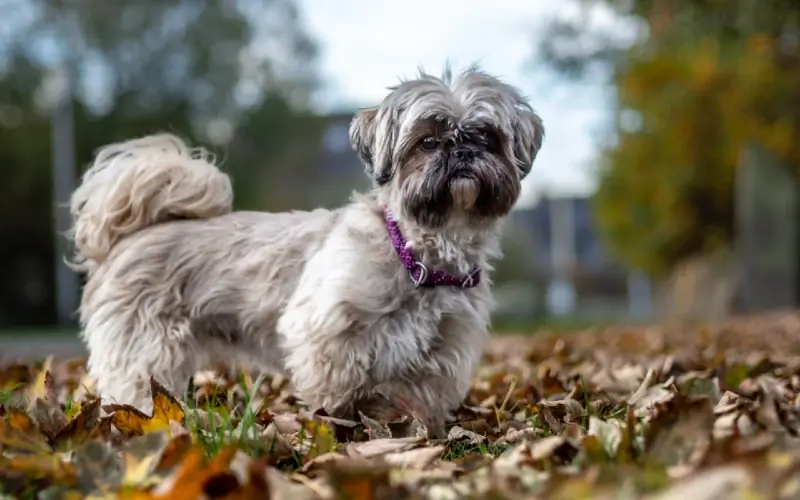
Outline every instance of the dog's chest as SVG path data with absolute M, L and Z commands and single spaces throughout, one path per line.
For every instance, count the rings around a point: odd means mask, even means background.
M 373 358 L 372 375 L 376 381 L 383 382 L 420 370 L 424 370 L 426 366 L 436 362 L 437 352 L 441 346 L 453 341 L 446 337 L 455 333 L 444 327 L 447 318 L 458 317 L 468 320 L 474 313 L 474 306 L 464 293 L 453 294 L 451 290 L 435 290 L 417 290 L 405 300 L 400 308 L 390 313 L 378 317 L 367 335 L 372 344 Z

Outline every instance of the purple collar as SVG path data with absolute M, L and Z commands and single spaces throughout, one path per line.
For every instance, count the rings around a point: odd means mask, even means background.
M 411 249 L 407 247 L 407 242 L 401 232 L 397 222 L 387 207 L 384 211 L 384 216 L 388 232 L 393 245 L 402 263 L 409 273 L 411 280 L 415 287 L 456 286 L 464 288 L 471 288 L 477 286 L 480 282 L 481 269 L 476 266 L 472 272 L 464 276 L 456 276 L 440 271 L 428 269 L 424 264 L 416 259 Z

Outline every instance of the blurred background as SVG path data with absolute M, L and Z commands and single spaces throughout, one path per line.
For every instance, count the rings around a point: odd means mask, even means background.
M 419 66 L 437 74 L 448 60 L 458 69 L 474 62 L 522 89 L 545 121 L 547 138 L 503 237 L 506 257 L 497 267 L 498 326 L 508 328 L 649 321 L 706 321 L 746 312 L 795 307 L 800 299 L 798 189 L 800 158 L 800 4 L 795 0 L 493 0 L 380 2 L 359 0 L 0 0 L 0 333 L 74 330 L 80 280 L 62 264 L 66 241 L 56 235 L 70 226 L 64 204 L 94 150 L 105 143 L 168 130 L 213 148 L 233 177 L 237 208 L 275 211 L 341 205 L 352 189 L 370 186 L 347 138 L 348 123 L 358 107 L 376 104 L 400 77 L 413 75 Z

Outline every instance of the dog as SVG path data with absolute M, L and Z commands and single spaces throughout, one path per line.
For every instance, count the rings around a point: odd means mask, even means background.
M 417 77 L 400 81 L 377 106 L 360 110 L 350 123 L 349 138 L 374 186 L 366 192 L 355 192 L 341 208 L 275 213 L 232 211 L 232 183 L 208 152 L 169 134 L 156 134 L 100 147 L 70 200 L 75 270 L 87 275 L 79 310 L 81 336 L 89 351 L 88 370 L 99 396 L 108 402 L 129 403 L 146 412 L 152 408 L 148 382 L 151 376 L 179 395 L 195 372 L 214 363 L 243 363 L 286 375 L 303 402 L 334 416 L 350 418 L 359 410 L 399 401 L 415 401 L 437 426 L 449 419 L 465 398 L 490 328 L 492 261 L 501 257 L 500 234 L 502 223 L 520 196 L 521 185 L 543 143 L 544 123 L 518 89 L 472 65 L 457 75 L 447 68 L 439 78 L 421 71 Z

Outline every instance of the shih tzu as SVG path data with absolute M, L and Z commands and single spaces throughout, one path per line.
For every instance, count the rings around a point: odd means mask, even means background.
M 130 403 L 147 412 L 151 407 L 148 380 L 151 375 L 179 395 L 194 372 L 212 363 L 243 363 L 286 374 L 305 403 L 344 418 L 379 401 L 414 401 L 423 407 L 430 421 L 441 424 L 464 399 L 487 336 L 493 302 L 490 291 L 491 260 L 500 257 L 499 226 L 519 197 L 520 185 L 543 143 L 543 123 L 517 89 L 473 67 L 454 76 L 448 68 L 440 79 L 424 73 L 395 85 L 378 106 L 360 111 L 351 123 L 349 137 L 375 187 L 338 209 L 268 213 L 232 211 L 232 188 L 228 176 L 217 168 L 211 155 L 171 135 L 148 136 L 102 147 L 70 200 L 76 254 L 72 265 L 89 275 L 80 306 L 82 337 L 89 348 L 89 371 L 99 395 L 109 402 Z

